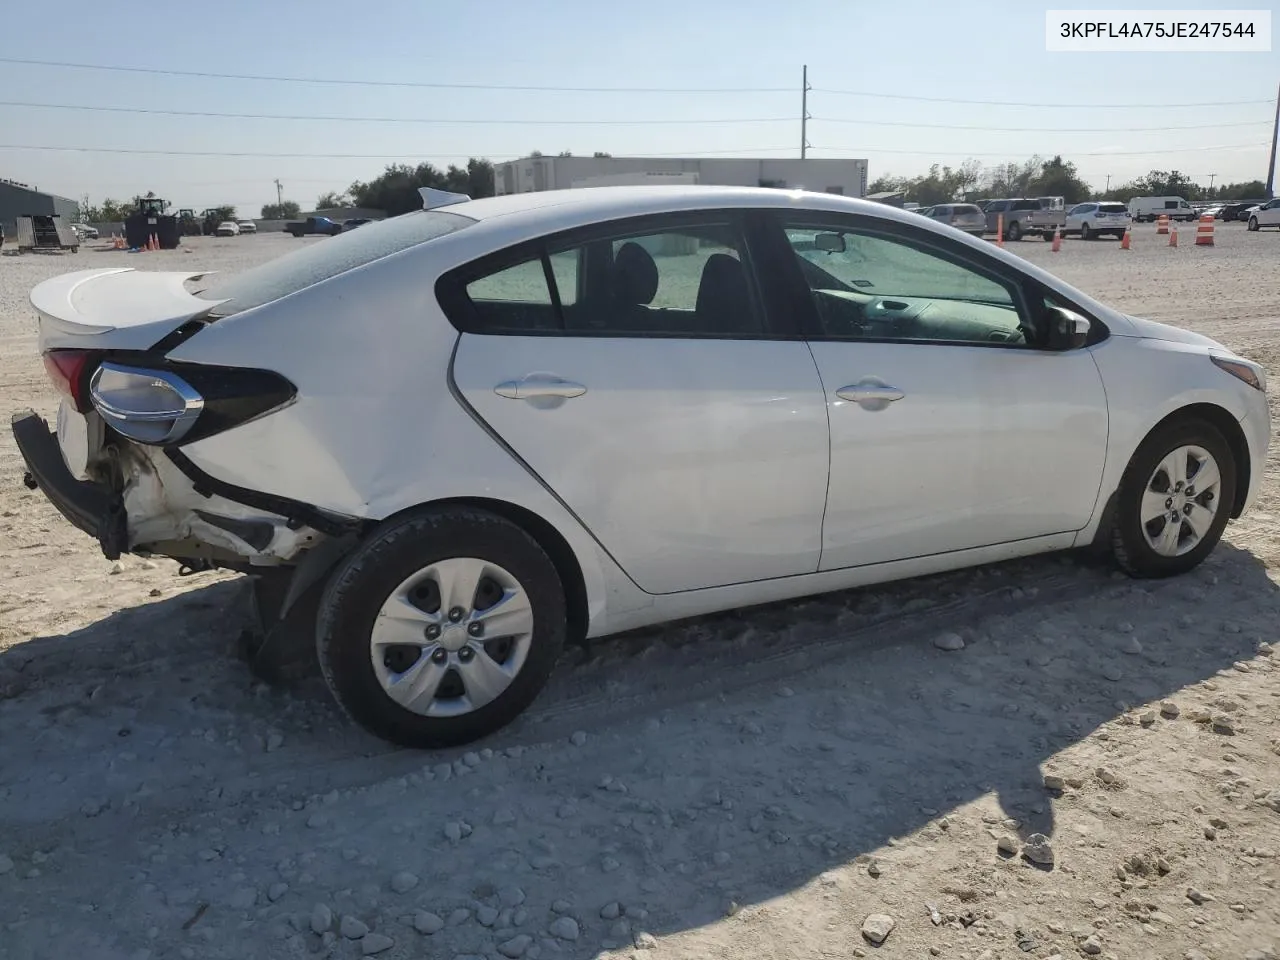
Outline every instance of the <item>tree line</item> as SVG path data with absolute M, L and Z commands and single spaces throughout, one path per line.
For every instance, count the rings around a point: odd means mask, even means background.
M 1104 191 L 1097 191 L 1080 177 L 1074 164 L 1057 155 L 1047 160 L 1036 155 L 1020 163 L 1011 162 L 987 167 L 975 160 L 969 160 L 957 167 L 933 164 L 927 174 L 914 177 L 883 175 L 868 187 L 870 193 L 903 192 L 905 200 L 924 206 L 951 201 L 975 200 L 984 198 L 1062 196 L 1068 205 L 1088 200 L 1126 201 L 1135 196 L 1179 196 L 1189 201 L 1237 201 L 1266 197 L 1266 184 L 1257 180 L 1206 187 L 1177 171 L 1152 170 L 1146 175 Z
M 1057 155 L 1049 159 L 1034 156 L 1024 161 L 985 166 L 973 159 L 956 166 L 933 164 L 927 174 L 911 177 L 883 175 L 870 184 L 869 192 L 902 192 L 907 200 L 923 205 L 985 198 L 1031 196 L 1062 196 L 1068 205 L 1087 200 L 1127 200 L 1134 196 L 1180 196 L 1190 201 L 1209 200 L 1228 202 L 1266 197 L 1266 185 L 1259 180 L 1205 187 L 1178 171 L 1151 170 L 1148 174 L 1106 191 L 1096 191 L 1080 177 L 1074 164 Z M 350 184 L 345 190 L 328 190 L 316 198 L 316 211 L 352 207 L 384 211 L 390 217 L 421 208 L 420 187 L 430 187 L 480 198 L 494 195 L 494 165 L 488 158 L 471 158 L 463 166 L 451 164 L 443 170 L 429 163 L 388 165 L 378 177 Z M 87 222 L 121 222 L 137 209 L 137 199 L 127 204 L 110 199 L 92 206 L 84 197 L 81 216 Z M 261 219 L 297 219 L 302 209 L 295 200 L 263 205 Z M 222 219 L 236 219 L 235 207 L 227 205 L 218 208 Z M 594 152 L 595 157 L 610 157 L 606 152 Z M 545 155 L 535 149 L 529 156 L 538 157 Z M 572 156 L 564 150 L 558 156 Z

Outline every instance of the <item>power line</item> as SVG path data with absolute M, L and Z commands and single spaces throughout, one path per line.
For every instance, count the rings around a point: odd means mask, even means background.
M 1027 107 L 1054 109 L 1064 108 L 1075 109 L 1138 109 L 1216 107 L 1246 105 L 1273 104 L 1272 99 L 1180 103 L 1046 103 L 934 97 L 814 87 L 812 91 L 830 94 L 866 97 L 870 98 L 971 105 Z
M 766 123 L 791 123 L 794 118 L 784 117 L 637 119 L 628 118 L 565 120 L 514 118 L 431 118 L 247 113 L 166 109 L 0 100 L 0 107 L 8 107 L 208 118 L 247 119 L 279 121 L 352 122 L 445 125 L 527 125 L 542 126 L 621 125 L 691 125 Z M 837 124 L 997 132 L 1096 133 L 1168 132 L 1271 125 L 1272 119 L 1172 126 L 1115 128 L 1031 127 L 1008 127 L 849 118 L 806 116 L 807 120 Z
M 444 154 L 428 151 L 400 155 L 377 153 L 371 154 L 282 153 L 249 151 L 177 150 L 75 146 L 60 146 L 0 143 L 0 149 L 138 155 L 188 156 L 195 157 L 242 157 L 296 159 L 422 160 L 428 157 L 435 159 L 472 159 L 476 154 Z M 1111 157 L 1126 156 L 1152 156 L 1176 153 L 1196 153 L 1220 150 L 1236 150 L 1268 145 L 1261 141 L 1249 143 L 1167 148 L 1141 151 L 1122 151 L 1070 152 L 1071 156 Z M 718 150 L 691 150 L 676 152 L 634 154 L 650 158 L 776 153 L 788 152 L 795 147 L 779 146 Z M 860 145 L 855 147 L 835 146 L 814 146 L 809 149 L 837 151 L 853 156 L 870 154 L 937 155 L 937 150 L 914 150 L 886 149 Z M 977 157 L 1008 157 L 1009 151 L 978 153 L 953 149 L 947 153 Z M 526 155 L 516 151 L 496 155 L 518 158 Z
M 1187 131 L 1246 126 L 1271 126 L 1272 120 L 1244 121 L 1176 126 L 1108 128 L 1032 127 L 1025 126 L 1011 127 L 1000 127 L 980 125 L 961 125 L 835 118 L 818 116 L 811 119 L 826 123 L 975 131 L 992 132 L 1084 133 L 1127 133 Z
M 363 122 L 449 125 L 453 124 L 480 125 L 488 124 L 511 125 L 632 125 L 768 123 L 793 122 L 791 117 L 749 118 L 656 119 L 629 119 L 550 120 L 519 118 L 492 119 L 482 118 L 435 119 L 431 118 L 244 113 L 144 108 L 16 101 L 0 101 L 0 106 L 41 109 L 70 110 L 211 118 L 250 119 L 280 121 Z
M 325 84 L 358 86 L 438 89 L 467 89 L 497 91 L 564 92 L 589 93 L 646 93 L 651 94 L 674 93 L 792 93 L 793 87 L 732 87 L 710 88 L 564 86 L 514 85 L 412 81 L 366 80 L 272 75 L 225 73 L 68 62 L 13 58 L 0 58 L 0 63 L 23 65 L 174 76 L 290 83 Z
M 427 157 L 438 159 L 474 159 L 476 154 L 446 154 L 423 151 L 418 153 L 398 155 L 381 153 L 369 154 L 283 153 L 274 152 L 177 150 L 73 146 L 60 146 L 0 143 L 0 149 L 143 155 L 210 157 L 238 157 L 308 159 L 422 160 Z M 790 146 L 745 148 L 728 150 L 693 150 L 674 153 L 650 153 L 644 155 L 655 158 L 707 155 L 728 155 L 791 150 Z M 506 152 L 497 155 L 518 158 L 527 155 L 521 152 Z
M 1153 156 L 1177 153 L 1194 153 L 1221 150 L 1234 150 L 1265 146 L 1267 142 L 1257 141 L 1252 143 L 1236 144 L 1228 144 L 1194 147 L 1175 147 L 1142 151 L 1107 151 L 1089 152 L 1043 151 L 1043 153 L 1053 153 L 1074 158 L 1083 156 L 1096 157 Z M 861 145 L 856 147 L 833 146 L 829 147 L 817 146 L 810 149 L 839 151 L 848 154 L 892 154 L 930 156 L 938 156 L 939 150 L 917 150 L 883 149 Z M 967 157 L 1008 157 L 1011 151 L 991 152 L 984 153 L 956 150 L 947 152 L 953 155 L 963 154 Z
M 544 92 L 682 94 L 699 93 L 733 94 L 750 93 L 794 93 L 794 87 L 636 87 L 524 85 L 333 78 L 182 70 L 146 67 L 0 57 L 0 62 L 17 65 L 132 73 L 139 74 L 269 82 L 405 88 Z M 811 91 L 836 95 L 940 103 L 1044 108 L 1099 109 L 1139 109 L 1217 107 L 1244 105 L 1272 104 L 1274 100 L 1266 99 L 1180 103 L 1053 103 L 936 97 L 817 87 Z

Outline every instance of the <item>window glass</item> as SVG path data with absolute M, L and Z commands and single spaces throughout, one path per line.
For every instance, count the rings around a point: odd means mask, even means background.
M 1098 204 L 1098 208 L 1099 212 L 1112 213 L 1123 213 L 1127 212 L 1127 208 L 1124 204 L 1116 202 L 1104 203 Z
M 569 250 L 550 255 L 550 261 L 561 305 L 570 306 L 576 302 L 578 286 L 578 270 L 579 252 L 575 250 Z
M 801 261 L 801 268 L 812 291 L 824 332 L 830 337 L 902 341 L 933 340 L 969 343 L 1025 345 L 1024 323 L 1012 285 L 926 249 L 893 237 L 856 230 L 798 228 L 786 229 L 786 237 Z
M 547 258 L 561 310 L 557 312 L 541 256 L 508 266 L 469 283 L 466 290 L 484 332 L 562 330 L 571 334 L 728 337 L 764 334 L 763 314 L 755 298 L 745 263 L 745 246 L 733 226 L 711 222 L 589 240 L 547 250 Z
M 213 309 L 216 316 L 226 316 L 258 306 L 299 291 L 306 287 L 411 247 L 431 241 L 475 223 L 473 219 L 443 210 L 420 210 L 365 225 L 318 242 L 310 243 L 253 268 L 226 276 L 215 275 L 207 287 L 195 291 L 195 295 L 212 300 L 229 300 Z
M 487 275 L 468 284 L 466 290 L 484 332 L 522 332 L 534 330 L 554 330 L 560 328 L 560 319 L 554 307 L 541 258 L 533 258 Z

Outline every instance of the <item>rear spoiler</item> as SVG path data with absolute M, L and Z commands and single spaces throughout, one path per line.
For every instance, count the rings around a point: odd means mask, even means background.
M 418 189 L 422 198 L 424 211 L 458 203 L 471 201 L 470 196 L 465 194 L 445 191 L 427 187 L 423 187 Z

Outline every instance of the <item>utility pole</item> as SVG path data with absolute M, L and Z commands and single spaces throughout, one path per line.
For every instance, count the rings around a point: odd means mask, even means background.
M 282 207 L 282 186 L 281 182 L 278 178 L 273 181 L 277 190 L 277 208 Z
M 1214 180 L 1216 179 L 1217 173 L 1208 175 L 1210 180 L 1209 189 L 1212 190 L 1214 186 Z
M 1106 178 L 1106 185 L 1105 192 L 1109 193 L 1110 189 L 1110 182 L 1112 175 L 1107 173 Z
M 1277 147 L 1277 142 L 1280 137 L 1280 87 L 1278 87 L 1277 94 L 1276 114 L 1273 129 L 1273 135 L 1266 189 L 1268 200 L 1274 199 L 1274 182 Z
M 807 155 L 807 149 L 809 145 L 807 138 L 807 122 L 810 117 L 807 107 L 807 94 L 811 88 L 807 79 L 807 65 L 804 65 L 802 76 L 802 106 L 801 129 L 801 140 L 800 155 L 801 159 L 805 159 Z

